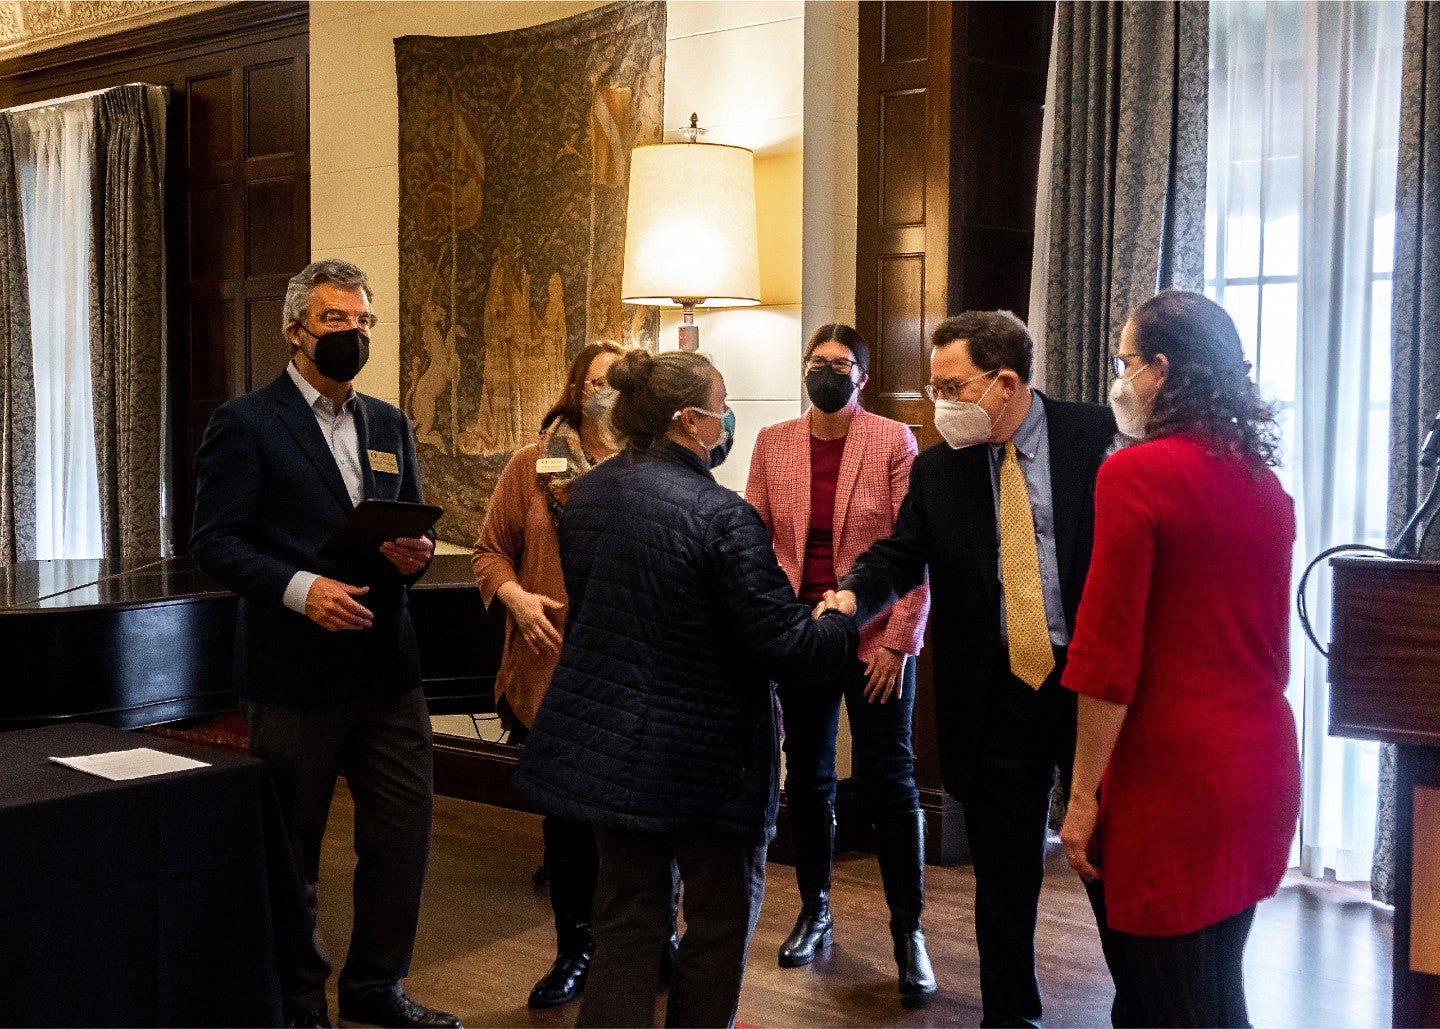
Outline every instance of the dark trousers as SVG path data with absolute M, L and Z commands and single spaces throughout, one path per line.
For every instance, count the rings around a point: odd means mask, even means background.
M 664 1024 L 673 1027 L 732 1025 L 736 1014 L 746 958 L 763 898 L 767 845 L 729 834 L 715 832 L 659 834 L 595 828 L 600 863 L 593 915 L 596 950 L 577 1020 L 577 1026 L 652 1026 L 655 1000 L 659 989 L 659 959 L 670 938 L 673 897 L 672 861 L 678 866 L 683 886 L 684 934 L 674 961 Z
M 1236 915 L 1192 933 L 1169 937 L 1149 937 L 1116 932 L 1121 954 L 1139 990 L 1147 1025 L 1185 1027 L 1249 1027 L 1243 975 L 1243 954 L 1256 910 L 1253 906 Z
M 266 763 L 274 780 L 295 860 L 305 887 L 308 915 L 315 946 L 289 974 L 285 990 L 287 1007 L 294 1012 L 324 1007 L 324 986 L 331 970 L 328 951 L 315 925 L 321 847 L 337 775 L 343 772 L 354 801 L 356 867 L 353 882 L 353 925 L 348 954 L 337 985 L 343 999 L 392 989 L 409 971 L 428 856 L 433 788 L 430 720 L 422 691 L 416 690 L 318 710 L 240 702 L 250 730 L 251 752 Z
M 1008 655 L 999 653 L 997 677 L 991 687 L 974 777 L 963 805 L 976 882 L 975 927 L 981 970 L 982 1026 L 1040 1026 L 1042 1007 L 1035 967 L 1035 936 L 1043 875 L 1050 796 L 1058 768 L 1064 795 L 1068 797 L 1075 748 L 1076 698 L 1058 683 L 1065 650 L 1056 648 L 1057 668 L 1038 692 L 1008 673 Z M 1116 1026 L 1143 1025 L 1137 999 L 1117 956 L 1115 936 L 1106 923 L 1102 891 L 1097 883 L 1087 888 L 1108 965 L 1117 984 L 1112 1019 Z
M 782 709 L 785 735 L 787 805 L 804 804 L 815 808 L 835 801 L 837 786 L 835 766 L 839 712 L 843 696 L 858 757 L 857 775 L 873 818 L 911 812 L 921 808 L 913 774 L 914 757 L 911 745 L 911 723 L 915 689 L 915 659 L 907 657 L 903 667 L 903 696 L 883 703 L 869 703 L 864 696 L 866 678 L 864 665 L 856 659 L 840 677 L 824 684 L 799 686 L 783 684 L 777 690 Z

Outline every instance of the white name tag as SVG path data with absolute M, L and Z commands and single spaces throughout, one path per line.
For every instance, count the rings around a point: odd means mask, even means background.
M 367 451 L 369 463 L 373 471 L 398 475 L 399 471 L 397 458 L 394 453 L 379 451 L 371 449 Z
M 568 459 L 563 457 L 541 458 L 536 461 L 536 474 L 561 473 L 567 471 L 569 467 Z

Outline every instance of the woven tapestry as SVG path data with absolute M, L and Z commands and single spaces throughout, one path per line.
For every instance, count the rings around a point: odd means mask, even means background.
M 395 40 L 399 109 L 400 387 L 403 408 L 414 424 L 427 499 L 447 509 L 438 529 L 441 540 L 468 546 L 475 540 L 495 480 L 513 452 L 535 441 L 542 417 L 560 394 L 569 362 L 587 342 L 605 339 L 654 347 L 658 334 L 657 310 L 620 304 L 630 149 L 661 140 L 666 15 L 664 2 L 614 3 L 571 18 L 509 32 L 463 37 L 405 37 Z

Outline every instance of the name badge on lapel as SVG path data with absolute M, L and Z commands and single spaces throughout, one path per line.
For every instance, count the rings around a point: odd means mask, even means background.
M 371 469 L 376 472 L 392 474 L 399 474 L 398 462 L 395 453 L 367 449 L 367 454 Z
M 552 458 L 541 458 L 536 461 L 536 474 L 562 473 L 568 470 L 569 466 L 568 459 L 563 457 L 556 457 Z

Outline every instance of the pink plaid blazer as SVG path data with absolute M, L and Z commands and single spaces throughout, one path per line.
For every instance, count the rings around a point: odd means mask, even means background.
M 908 477 L 918 447 L 910 429 L 901 423 L 861 410 L 854 415 L 845 443 L 836 486 L 833 555 L 837 578 L 845 576 L 855 561 L 874 541 L 889 535 L 908 488 Z M 759 513 L 771 535 L 779 563 L 798 594 L 810 521 L 810 412 L 800 417 L 761 429 L 753 453 L 745 495 Z M 930 600 L 928 584 L 923 584 L 903 596 L 887 615 L 873 621 L 862 631 L 859 654 L 866 661 L 879 644 L 913 656 L 921 649 Z

